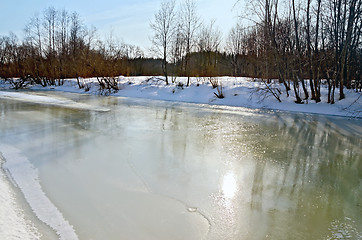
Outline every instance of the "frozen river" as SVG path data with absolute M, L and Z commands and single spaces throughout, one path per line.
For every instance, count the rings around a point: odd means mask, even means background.
M 65 239 L 72 237 L 82 239 L 153 239 L 158 240 L 181 239 L 233 239 L 237 240 L 282 239 L 362 239 L 362 121 L 343 118 L 253 110 L 240 108 L 220 107 L 123 98 L 91 96 L 47 91 L 43 92 L 24 92 L 29 98 L 11 96 L 0 99 L 0 150 L 6 162 L 2 169 L 22 190 L 27 200 L 35 211 L 49 210 L 43 221 L 51 225 L 63 220 L 70 225 L 55 229 Z M 29 219 L 33 219 L 31 211 L 25 211 Z M 36 104 L 25 99 L 40 99 Z M 69 108 L 59 107 L 70 102 Z M 15 171 L 29 168 L 20 174 Z M 56 211 L 60 216 L 52 218 Z

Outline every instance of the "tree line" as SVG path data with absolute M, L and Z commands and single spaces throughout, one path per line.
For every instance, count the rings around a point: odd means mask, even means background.
M 256 25 L 249 30 L 248 36 L 259 36 L 258 52 L 256 56 L 259 60 L 261 74 L 268 78 L 272 76 L 278 78 L 280 82 L 284 83 L 286 92 L 293 89 L 297 103 L 302 103 L 304 99 L 310 99 L 320 102 L 320 88 L 322 79 L 326 80 L 328 87 L 328 103 L 335 103 L 335 89 L 339 86 L 339 99 L 345 98 L 343 87 L 361 89 L 362 59 L 362 0 L 292 0 L 288 2 L 288 6 L 282 6 L 279 0 L 253 0 L 253 7 L 249 10 L 258 16 Z M 309 79 L 307 85 L 304 79 Z
M 309 99 L 321 102 L 321 96 L 320 88 L 323 83 L 328 84 L 328 103 L 335 103 L 335 89 L 339 87 L 339 99 L 345 98 L 344 87 L 351 88 L 361 91 L 362 87 L 361 77 L 362 73 L 362 0 L 250 0 L 246 6 L 241 6 L 243 14 L 242 19 L 250 19 L 252 23 L 244 27 L 240 20 L 231 30 L 226 40 L 226 46 L 222 49 L 220 32 L 215 26 L 213 20 L 208 24 L 203 24 L 197 14 L 195 2 L 191 0 L 184 0 L 177 9 L 175 0 L 166 0 L 161 5 L 151 25 L 154 32 L 153 44 L 162 60 L 162 70 L 168 84 L 168 75 L 197 76 L 195 75 L 210 76 L 230 74 L 234 76 L 245 76 L 261 78 L 265 85 L 267 90 L 279 100 L 281 90 L 272 84 L 272 79 L 278 79 L 283 86 L 288 97 L 290 90 L 294 92 L 296 103 L 302 103 Z
M 101 77 L 138 74 L 143 73 L 142 69 L 137 66 L 139 61 L 141 65 L 149 66 L 158 65 L 151 60 L 148 62 L 143 58 L 144 54 L 139 47 L 128 44 L 122 42 L 118 42 L 111 37 L 104 42 L 96 39 L 96 29 L 84 25 L 79 14 L 75 12 L 71 13 L 65 10 L 60 10 L 50 7 L 45 10 L 41 16 L 37 15 L 30 19 L 24 30 L 25 38 L 21 41 L 18 40 L 16 35 L 12 33 L 7 36 L 0 36 L 0 77 L 5 78 L 9 78 L 18 77 L 22 79 L 32 78 L 35 82 L 44 86 L 49 85 L 62 84 L 63 79 L 75 77 Z M 149 72 L 145 71 L 145 73 L 155 73 Z
M 151 39 L 154 58 L 145 58 L 142 49 L 136 46 L 116 41 L 111 37 L 104 42 L 97 39 L 96 29 L 84 25 L 79 14 L 51 8 L 47 8 L 42 15 L 36 15 L 30 19 L 24 30 L 25 36 L 20 42 L 14 34 L 7 36 L 0 36 L 0 77 L 5 78 L 19 77 L 21 79 L 30 79 L 44 86 L 47 85 L 62 84 L 64 78 L 93 77 L 112 77 L 122 75 L 164 75 L 166 84 L 175 80 L 174 76 L 187 76 L 187 87 L 192 76 L 206 77 L 210 79 L 215 76 L 227 75 L 259 78 L 264 82 L 267 90 L 278 98 L 282 89 L 273 84 L 273 79 L 278 79 L 287 95 L 293 90 L 296 103 L 302 103 L 309 98 L 318 102 L 322 99 L 320 90 L 322 83 L 328 86 L 328 103 L 335 103 L 335 90 L 339 88 L 339 99 L 345 98 L 343 87 L 352 88 L 361 91 L 362 85 L 361 75 L 362 71 L 362 0 L 251 0 L 244 6 L 237 1 L 234 7 L 240 10 L 242 20 L 249 19 L 249 24 L 243 25 L 243 21 L 238 21 L 223 42 L 221 32 L 213 19 L 205 23 L 197 12 L 195 0 L 164 0 L 156 12 L 150 24 L 153 34 Z

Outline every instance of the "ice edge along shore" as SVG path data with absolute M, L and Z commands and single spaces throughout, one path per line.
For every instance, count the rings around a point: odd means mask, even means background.
M 33 211 L 40 220 L 50 226 L 58 235 L 60 240 L 77 240 L 78 238 L 73 228 L 54 205 L 47 197 L 41 187 L 38 178 L 38 172 L 25 156 L 22 155 L 20 150 L 17 149 L 12 146 L 0 143 L 0 152 L 5 161 L 2 167 L 11 174 L 12 179 L 24 195 L 25 199 L 29 204 Z M 38 239 L 37 235 L 38 235 L 37 231 L 30 231 L 29 226 L 21 233 L 15 232 L 17 236 L 13 237 L 19 237 L 23 239 Z M 20 217 L 20 222 L 15 225 L 16 228 L 25 228 L 21 225 L 27 224 Z M 10 194 L 2 200 L 5 202 L 11 201 L 11 194 Z M 10 208 L 16 211 L 16 207 L 14 203 Z M 5 231 L 5 233 L 12 234 L 9 229 Z M 8 222 L 5 226 L 9 226 Z M 4 189 L 5 192 L 8 189 Z

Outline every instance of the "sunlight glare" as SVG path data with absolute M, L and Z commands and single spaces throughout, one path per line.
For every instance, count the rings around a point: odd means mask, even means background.
M 224 176 L 223 181 L 222 187 L 222 191 L 225 197 L 230 199 L 234 197 L 237 190 L 237 186 L 235 177 L 233 173 L 231 172 L 230 172 Z

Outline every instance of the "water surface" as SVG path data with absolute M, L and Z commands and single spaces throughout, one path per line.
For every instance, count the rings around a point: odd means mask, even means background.
M 291 239 L 362 239 L 362 121 L 343 118 L 221 107 L 108 97 L 100 97 L 51 92 L 37 92 L 50 97 L 65 98 L 95 107 L 90 109 L 64 108 L 55 105 L 35 104 L 7 99 L 0 100 L 0 143 L 13 146 L 20 150 L 38 170 L 40 183 L 44 192 L 74 228 L 80 239 Z M 100 108 L 111 111 L 94 111 Z

